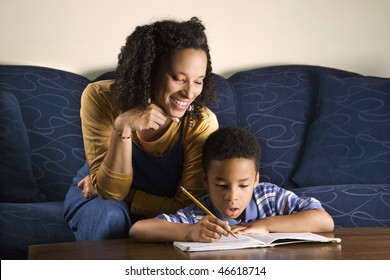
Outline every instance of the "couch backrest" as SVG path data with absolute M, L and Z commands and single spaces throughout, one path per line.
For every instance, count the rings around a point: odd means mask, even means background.
M 288 189 L 294 187 L 291 177 L 298 163 L 308 126 L 312 117 L 317 99 L 318 74 L 322 72 L 332 74 L 339 77 L 359 76 L 358 74 L 326 67 L 294 65 L 261 68 L 239 72 L 227 79 L 216 77 L 217 87 L 220 100 L 220 105 L 212 108 L 217 115 L 221 126 L 228 126 L 237 125 L 251 131 L 259 141 L 262 149 L 262 155 L 260 169 L 261 176 L 260 181 L 271 182 Z
M 262 148 L 262 156 L 260 168 L 261 181 L 272 182 L 286 188 L 295 187 L 291 179 L 299 160 L 310 120 L 312 119 L 317 98 L 318 77 L 319 73 L 329 73 L 339 77 L 362 76 L 355 73 L 325 67 L 297 65 L 287 65 L 262 68 L 239 72 L 227 79 L 214 74 L 220 104 L 209 107 L 216 113 L 221 127 L 226 126 L 240 126 L 252 132 L 258 140 Z M 65 195 L 74 176 L 85 160 L 79 114 L 81 93 L 90 81 L 83 76 L 50 68 L 30 66 L 0 66 L 0 94 L 9 93 L 15 95 L 19 102 L 31 145 L 33 170 L 37 182 L 48 200 L 62 200 Z M 114 78 L 114 72 L 107 72 L 95 80 Z
M 18 99 L 31 147 L 31 154 L 33 173 L 38 185 L 48 201 L 63 200 L 75 174 L 85 161 L 83 142 L 81 134 L 81 126 L 79 114 L 80 106 L 80 97 L 83 90 L 90 81 L 79 75 L 54 69 L 31 66 L 0 66 L 0 94 L 11 93 Z

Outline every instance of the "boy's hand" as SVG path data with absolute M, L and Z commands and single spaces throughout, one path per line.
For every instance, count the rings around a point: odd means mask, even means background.
M 261 220 L 257 220 L 246 224 L 242 224 L 236 225 L 233 227 L 232 228 L 233 233 L 242 234 L 265 234 L 269 233 L 269 231 Z
M 192 226 L 190 233 L 190 240 L 198 242 L 214 242 L 219 239 L 223 236 L 221 235 L 228 236 L 228 230 L 230 230 L 230 227 L 227 222 L 214 217 L 209 216 L 205 216 L 197 223 Z

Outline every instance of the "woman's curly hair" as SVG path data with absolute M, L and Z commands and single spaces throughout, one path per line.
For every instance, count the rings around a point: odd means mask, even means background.
M 210 54 L 204 26 L 198 18 L 194 17 L 187 21 L 180 22 L 172 20 L 166 20 L 158 21 L 150 25 L 138 26 L 132 34 L 127 37 L 126 42 L 118 56 L 118 65 L 116 71 L 116 78 L 113 95 L 113 103 L 116 108 L 122 112 L 124 112 L 132 108 L 146 108 L 152 91 L 152 82 L 160 66 L 162 60 L 170 55 L 174 50 L 181 49 L 190 48 L 198 50 L 203 50 L 207 56 L 207 66 L 206 73 L 203 83 L 203 89 L 201 94 L 196 98 L 192 104 L 194 108 L 192 112 L 192 117 L 196 119 L 200 118 L 202 108 L 206 105 L 216 102 L 216 92 L 214 82 L 212 76 L 212 70 Z

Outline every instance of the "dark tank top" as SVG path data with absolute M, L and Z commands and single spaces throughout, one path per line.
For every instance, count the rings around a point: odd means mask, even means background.
M 162 155 L 152 155 L 146 152 L 141 146 L 134 142 L 132 145 L 133 177 L 132 188 L 138 189 L 151 194 L 161 196 L 173 197 L 177 191 L 182 172 L 184 160 L 184 147 L 182 138 L 183 134 L 183 126 L 184 120 L 180 125 L 180 133 L 179 138 L 172 148 Z

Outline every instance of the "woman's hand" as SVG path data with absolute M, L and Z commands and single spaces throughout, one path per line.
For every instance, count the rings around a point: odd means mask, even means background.
M 82 193 L 85 199 L 89 199 L 97 196 L 97 192 L 95 188 L 93 187 L 92 180 L 89 174 L 86 177 L 79 181 L 77 185 L 82 191 Z
M 132 109 L 125 112 L 116 118 L 115 122 L 115 126 L 116 130 L 120 132 L 124 135 L 130 135 L 131 131 L 140 131 L 149 129 L 158 130 L 161 126 L 165 124 L 168 119 L 170 119 L 175 122 L 179 122 L 179 118 L 173 117 L 168 116 L 163 110 L 163 109 L 156 105 L 152 103 L 144 110 L 136 109 Z
M 214 217 L 209 216 L 205 216 L 197 223 L 192 226 L 189 233 L 189 240 L 199 242 L 214 242 L 219 239 L 223 236 L 221 235 L 228 236 L 228 230 L 230 230 L 230 227 L 227 222 Z

